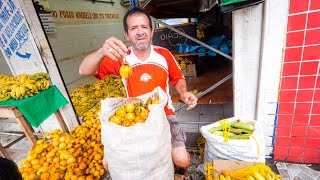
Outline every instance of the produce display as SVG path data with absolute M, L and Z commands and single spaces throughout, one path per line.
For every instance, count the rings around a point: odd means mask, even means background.
M 179 65 L 181 69 L 183 69 L 187 68 L 187 65 L 193 64 L 195 62 L 194 57 L 190 56 L 177 56 L 179 57 L 175 57 L 175 58 Z
M 222 122 L 220 126 L 213 127 L 207 131 L 210 132 L 212 134 L 219 136 L 225 137 L 225 138 L 234 140 L 249 139 L 249 138 L 252 134 L 254 130 L 254 124 L 242 122 L 239 120 L 231 122 L 221 121 L 219 122 Z
M 206 164 L 206 180 L 279 180 L 282 178 L 281 177 L 273 172 L 270 167 L 264 164 L 258 164 L 251 166 L 246 167 L 232 172 L 225 170 L 222 171 L 218 178 L 213 178 L 213 174 L 214 168 L 212 164 L 212 162 L 210 162 Z
M 149 113 L 148 105 L 153 104 L 159 104 L 159 99 L 157 98 L 149 98 L 146 102 L 146 103 L 141 102 L 135 103 L 129 103 L 123 106 L 119 106 L 115 113 L 109 120 L 109 121 L 121 126 L 130 127 L 128 126 L 133 126 L 137 123 L 144 123 L 148 117 Z
M 98 116 L 99 108 L 93 108 L 83 115 L 83 121 L 82 125 L 73 128 L 71 133 L 60 131 L 62 130 L 55 130 L 50 133 L 46 133 L 44 137 L 37 142 L 28 153 L 28 157 L 23 162 L 23 166 L 19 169 L 22 175 L 23 179 L 27 179 L 31 180 L 38 179 L 57 179 L 55 180 L 63 179 L 67 180 L 74 179 L 82 180 L 99 179 L 105 172 L 102 164 L 103 152 L 103 146 L 101 142 L 101 125 Z
M 11 98 L 18 99 L 28 98 L 29 97 L 34 95 L 35 94 L 39 93 L 39 91 L 48 89 L 50 85 L 49 79 L 50 75 L 46 73 L 36 73 L 31 75 L 23 74 L 22 74 L 17 77 L 7 76 L 9 75 L 0 74 L 0 102 L 5 101 Z
M 74 90 L 70 95 L 72 103 L 74 106 L 77 116 L 79 117 L 83 116 L 86 112 L 95 106 L 100 102 L 100 100 L 110 97 L 114 98 L 115 97 L 126 97 L 126 91 L 121 79 L 116 76 L 108 76 L 103 79 L 93 84 L 86 84 Z

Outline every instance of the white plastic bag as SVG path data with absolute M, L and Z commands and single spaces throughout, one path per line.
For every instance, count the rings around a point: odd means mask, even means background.
M 101 102 L 101 111 L 99 114 L 99 118 L 101 122 L 101 137 L 104 147 L 104 151 L 108 165 L 109 171 L 113 180 L 139 180 L 146 179 L 150 180 L 157 179 L 170 180 L 174 178 L 174 172 L 171 151 L 171 138 L 170 127 L 164 111 L 164 107 L 167 102 L 167 95 L 159 86 L 151 92 L 138 97 L 136 97 L 144 101 L 146 101 L 153 93 L 159 93 L 160 104 L 155 104 L 149 105 L 150 113 L 144 124 L 138 123 L 130 127 L 123 127 L 108 121 L 118 107 L 124 104 L 126 99 L 122 98 L 109 98 Z
M 251 136 L 250 136 L 248 140 L 233 140 L 229 139 L 227 143 L 224 141 L 224 137 L 218 136 L 211 133 L 207 131 L 212 128 L 220 125 L 220 122 L 216 122 L 202 127 L 200 129 L 201 133 L 206 140 L 205 151 L 204 163 L 210 162 L 214 160 L 221 159 L 234 160 L 250 162 L 256 162 L 265 163 L 265 143 L 264 139 L 262 125 L 258 122 L 253 120 L 251 121 L 239 118 L 233 117 L 228 119 L 230 123 L 239 119 L 243 122 L 249 122 L 254 123 L 254 127 L 255 129 Z

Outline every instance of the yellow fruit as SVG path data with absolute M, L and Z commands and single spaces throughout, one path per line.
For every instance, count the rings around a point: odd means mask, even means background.
M 133 104 L 126 104 L 124 108 L 126 109 L 124 110 L 128 113 L 130 113 L 134 112 L 135 108 L 135 105 Z
M 159 104 L 160 102 L 158 98 L 157 98 L 153 100 L 152 99 L 152 104 Z
M 125 119 L 126 121 L 130 121 L 130 122 L 134 121 L 136 116 L 135 115 L 135 114 L 131 112 L 132 113 L 128 113 L 125 115 Z
M 121 124 L 121 118 L 118 116 L 113 116 L 110 118 L 110 122 L 112 122 L 119 125 Z
M 123 63 L 121 66 L 119 71 L 122 78 L 128 78 L 132 73 L 132 69 L 130 65 L 126 63 Z
M 139 122 L 142 123 L 145 121 L 139 116 L 136 116 L 134 121 L 137 123 Z
M 148 116 L 149 113 L 148 110 L 147 110 L 143 108 L 141 111 L 139 117 L 140 115 L 141 119 L 146 120 Z
M 125 117 L 126 113 L 126 111 L 122 108 L 120 108 L 116 110 L 116 116 L 123 117 L 121 118 Z

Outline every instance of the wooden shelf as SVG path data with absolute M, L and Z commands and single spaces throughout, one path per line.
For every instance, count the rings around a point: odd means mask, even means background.
M 177 53 L 176 51 L 172 51 L 174 52 L 171 52 L 174 57 L 187 56 L 191 56 L 198 55 L 198 53 Z

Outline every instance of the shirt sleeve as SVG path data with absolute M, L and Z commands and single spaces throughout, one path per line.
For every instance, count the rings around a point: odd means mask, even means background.
M 169 79 L 172 85 L 175 86 L 177 82 L 181 79 L 185 79 L 184 75 L 183 75 L 181 70 L 178 64 L 173 56 L 170 51 L 166 50 L 164 55 L 167 61 L 168 65 L 168 67 Z
M 121 62 L 119 61 L 114 61 L 110 58 L 108 57 L 104 57 L 104 58 L 100 64 L 97 71 L 98 73 L 95 77 L 100 80 L 107 76 L 112 75 L 120 76 L 119 70 L 121 65 Z

